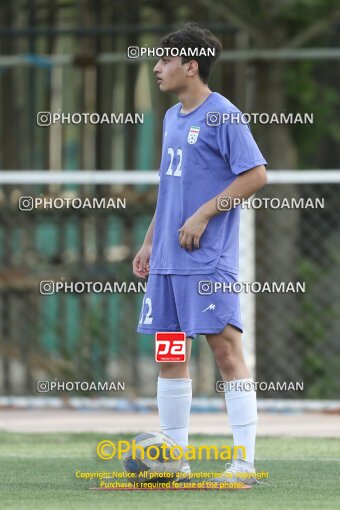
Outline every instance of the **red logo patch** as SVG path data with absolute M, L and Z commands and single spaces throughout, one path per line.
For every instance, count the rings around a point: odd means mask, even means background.
M 184 332 L 157 332 L 155 335 L 155 360 L 158 362 L 185 362 L 186 358 L 186 350 L 185 345 L 186 337 Z

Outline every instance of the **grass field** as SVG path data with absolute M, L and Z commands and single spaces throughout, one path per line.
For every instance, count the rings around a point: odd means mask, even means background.
M 269 484 L 243 491 L 150 491 L 118 492 L 90 491 L 89 487 L 97 485 L 97 480 L 80 480 L 75 477 L 76 470 L 91 472 L 100 471 L 122 470 L 120 461 L 104 461 L 96 456 L 96 444 L 104 439 L 109 439 L 114 442 L 120 439 L 132 439 L 131 435 L 112 436 L 92 433 L 72 434 L 23 434 L 0 432 L 0 457 L 1 471 L 0 508 L 8 510 L 52 510 L 57 509 L 68 510 L 113 509 L 124 510 L 133 509 L 176 510 L 192 508 L 206 510 L 232 508 L 231 504 L 235 505 L 235 510 L 280 509 L 284 510 L 331 509 L 338 507 L 340 499 L 340 439 L 258 438 L 256 471 L 269 471 Z M 220 446 L 227 444 L 232 445 L 231 438 L 211 436 L 190 436 L 190 445 L 210 444 Z M 192 463 L 192 471 L 221 471 L 225 464 L 221 461 L 203 460 Z

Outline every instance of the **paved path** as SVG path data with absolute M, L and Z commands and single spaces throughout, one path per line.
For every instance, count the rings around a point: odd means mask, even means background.
M 57 409 L 46 410 L 38 409 L 34 410 L 2 409 L 0 413 L 0 430 L 16 432 L 89 432 L 116 433 L 125 432 L 132 433 L 150 430 L 159 430 L 159 423 L 158 414 L 153 412 L 147 413 L 117 412 L 103 410 L 99 411 L 92 410 L 88 411 Z M 263 413 L 259 413 L 258 435 L 263 436 L 329 437 L 340 437 L 340 414 L 306 413 Z M 192 413 L 190 419 L 190 433 L 230 434 L 226 413 Z

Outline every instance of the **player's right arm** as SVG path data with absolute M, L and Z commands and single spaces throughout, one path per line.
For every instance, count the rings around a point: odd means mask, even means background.
M 156 212 L 155 212 L 152 220 L 147 231 L 146 235 L 142 246 L 136 255 L 132 263 L 133 269 L 133 274 L 141 278 L 146 278 L 149 274 L 150 269 L 149 264 L 152 248 L 152 242 L 155 222 L 155 218 Z M 163 131 L 162 140 L 164 140 L 165 132 L 165 122 L 166 114 L 163 123 Z M 159 173 L 160 176 L 160 170 Z
M 142 246 L 136 255 L 132 263 L 133 269 L 133 273 L 137 276 L 144 279 L 148 276 L 149 272 L 149 263 L 151 255 L 152 247 L 152 241 L 154 229 L 155 217 L 155 213 L 146 234 L 144 241 Z

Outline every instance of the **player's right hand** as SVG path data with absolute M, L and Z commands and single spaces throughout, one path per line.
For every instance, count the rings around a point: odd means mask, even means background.
M 152 245 L 143 245 L 136 255 L 132 263 L 133 270 L 133 274 L 139 277 L 144 279 L 148 276 L 150 268 L 149 264 L 151 253 Z

